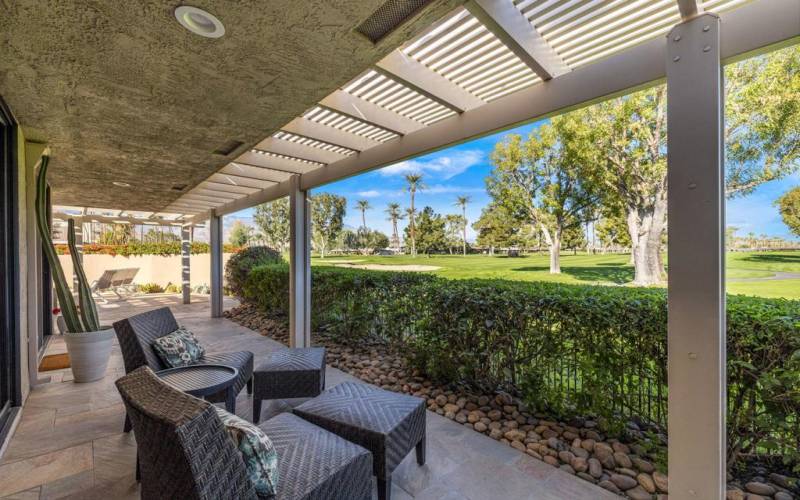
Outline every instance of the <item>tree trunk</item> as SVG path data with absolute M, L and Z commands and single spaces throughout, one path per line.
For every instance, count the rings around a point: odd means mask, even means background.
M 656 196 L 656 200 L 649 210 L 628 210 L 627 221 L 632 244 L 632 255 L 635 272 L 634 284 L 638 286 L 650 286 L 659 284 L 663 281 L 664 272 L 663 263 L 660 255 L 661 247 L 661 240 L 666 223 L 666 213 L 667 205 L 665 193 L 660 193 Z
M 540 227 L 545 240 L 549 247 L 550 263 L 550 274 L 561 274 L 560 263 L 561 237 L 561 230 L 556 229 L 551 236 L 551 232 L 542 224 Z

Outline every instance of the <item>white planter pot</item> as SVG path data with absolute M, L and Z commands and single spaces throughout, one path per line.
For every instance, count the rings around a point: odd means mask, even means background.
M 69 355 L 74 381 L 79 383 L 99 380 L 105 375 L 115 334 L 113 327 L 102 327 L 99 331 L 76 333 L 65 333 L 64 337 Z

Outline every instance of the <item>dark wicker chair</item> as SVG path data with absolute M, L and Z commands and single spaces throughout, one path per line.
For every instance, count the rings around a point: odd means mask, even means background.
M 211 404 L 177 390 L 162 381 L 148 367 L 142 367 L 115 381 L 133 425 L 139 456 L 141 484 L 141 496 L 144 500 L 159 499 L 255 499 L 256 495 L 238 451 L 224 429 Z M 367 450 L 289 413 L 283 413 L 259 425 L 272 440 L 278 454 L 279 478 L 275 500 L 291 499 L 318 500 L 371 500 L 372 488 L 372 456 Z
M 167 306 L 159 309 L 152 310 L 118 321 L 113 324 L 122 352 L 126 374 L 142 366 L 149 366 L 154 372 L 169 368 L 163 364 L 152 347 L 153 340 L 174 331 L 178 328 L 178 324 L 171 311 Z M 235 352 L 208 354 L 199 362 L 203 364 L 213 364 L 230 366 L 239 370 L 239 376 L 232 389 L 237 395 L 246 384 L 249 394 L 252 394 L 253 353 L 248 351 Z M 224 391 L 206 398 L 212 402 L 224 402 L 226 395 Z M 130 431 L 130 421 L 126 418 L 124 432 Z

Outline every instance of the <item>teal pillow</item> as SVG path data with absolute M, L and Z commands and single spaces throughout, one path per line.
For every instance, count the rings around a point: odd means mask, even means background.
M 193 334 L 193 333 L 180 326 L 178 329 L 162 337 L 155 339 L 153 343 L 153 347 L 159 357 L 165 365 L 172 368 L 185 366 L 193 364 L 203 358 L 205 351 Z
M 218 406 L 214 406 L 216 412 L 227 432 L 239 451 L 245 464 L 248 475 L 255 488 L 258 497 L 269 497 L 275 495 L 278 478 L 277 453 L 269 437 L 258 427 L 237 416 L 226 411 Z

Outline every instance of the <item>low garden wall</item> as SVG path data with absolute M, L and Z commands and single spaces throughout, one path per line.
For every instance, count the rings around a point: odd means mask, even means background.
M 666 427 L 667 414 L 666 341 L 667 315 L 665 290 L 480 280 L 449 280 L 425 274 L 345 269 L 321 266 L 312 268 L 312 324 L 316 332 L 322 330 L 345 343 L 375 340 L 401 345 L 407 360 L 438 382 L 489 390 L 503 389 L 519 395 L 536 408 L 560 415 L 596 415 L 622 425 L 633 416 Z M 774 453 L 792 464 L 800 461 L 800 301 L 728 296 L 728 442 L 732 459 L 752 454 Z M 289 302 L 288 265 L 269 263 L 238 273 L 230 288 L 245 301 L 278 318 L 287 318 Z
M 140 285 L 154 283 L 164 287 L 171 283 L 179 286 L 182 282 L 182 261 L 180 255 L 153 255 L 149 254 L 124 256 L 120 254 L 115 255 L 104 253 L 85 253 L 83 257 L 84 270 L 90 283 L 100 277 L 104 271 L 109 270 L 128 268 L 139 268 L 139 270 L 133 282 Z M 190 279 L 192 287 L 210 284 L 210 253 L 205 253 L 190 255 Z M 68 281 L 72 284 L 73 267 L 70 255 L 60 254 L 58 257 Z M 223 253 L 223 264 L 227 263 L 232 253 Z

